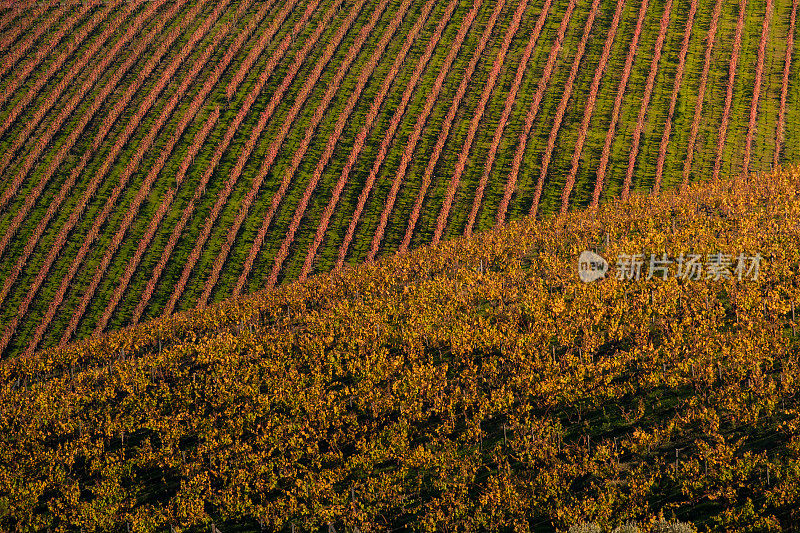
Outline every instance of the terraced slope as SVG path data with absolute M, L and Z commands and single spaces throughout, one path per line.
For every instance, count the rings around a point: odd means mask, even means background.
M 796 56 L 798 0 L 596 0 L 488 0 L 437 2 L 418 0 L 299 0 L 254 2 L 249 0 L 119 0 L 106 2 L 17 2 L 0 4 L 0 351 L 5 356 L 34 350 L 325 271 L 482 230 L 532 213 L 545 216 L 640 191 L 659 190 L 743 171 L 759 171 L 800 158 L 800 73 Z

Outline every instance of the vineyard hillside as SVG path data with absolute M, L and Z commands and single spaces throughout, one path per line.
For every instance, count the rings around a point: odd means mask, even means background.
M 654 197 L 637 191 L 586 210 L 538 220 L 527 218 L 486 233 L 463 237 L 156 320 L 0 363 L 0 529 L 7 531 L 472 531 L 564 531 L 581 522 L 596 522 L 605 532 L 631 519 L 646 533 L 688 530 L 659 528 L 660 520 L 685 522 L 700 531 L 759 532 L 797 531 L 800 526 L 800 258 L 800 167 L 698 183 Z M 604 270 L 578 269 L 585 251 L 610 263 L 605 277 L 585 282 L 582 275 Z M 645 257 L 640 277 L 625 268 L 625 257 Z M 750 258 L 747 269 L 739 269 L 738 257 Z M 677 259 L 662 272 L 667 257 Z
M 800 63 L 797 59 L 797 0 L 85 0 L 0 2 L 0 358 L 14 357 L 267 288 L 493 228 L 532 214 L 542 218 L 644 192 L 684 187 L 696 181 L 770 169 L 800 160 Z

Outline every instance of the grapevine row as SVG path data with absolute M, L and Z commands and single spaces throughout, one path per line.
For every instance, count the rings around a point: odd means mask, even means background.
M 0 39 L 0 50 L 6 51 L 14 41 L 28 29 L 25 24 L 21 24 L 18 15 L 21 10 L 10 7 L 5 10 L 0 21 L 0 35 L 4 32 L 10 31 Z M 36 13 L 32 13 L 27 19 L 30 23 L 37 20 L 40 15 L 47 9 L 41 4 Z M 9 31 L 8 26 L 15 22 L 13 29 Z
M 137 215 L 141 206 L 150 194 L 151 188 L 189 124 L 200 110 L 206 95 L 202 95 L 202 99 L 194 99 L 165 146 L 161 148 L 159 157 L 148 173 L 127 210 L 120 226 L 109 244 L 89 286 L 85 291 L 62 338 L 62 345 L 69 341 L 93 297 L 98 286 L 102 280 L 111 261 Z M 119 185 L 114 191 L 121 193 L 130 177 L 137 171 L 144 155 L 150 152 L 160 132 L 168 122 L 181 100 L 222 42 L 230 34 L 231 26 L 229 22 L 214 34 L 213 41 L 204 47 L 203 53 L 200 58 L 192 62 L 192 67 L 183 79 L 177 90 L 163 108 L 158 118 L 138 147 L 135 157 L 127 164 Z M 178 66 L 188 57 L 190 52 L 215 25 L 223 10 L 227 8 L 231 0 L 222 0 L 217 5 L 215 10 L 203 23 L 184 49 L 186 55 L 174 63 Z M 248 1 L 239 5 L 239 14 L 249 7 Z M 119 197 L 112 194 L 108 205 L 116 204 Z M 93 241 L 94 237 L 90 235 L 88 243 Z M 205 85 L 209 92 L 213 86 Z M 99 231 L 99 223 L 93 227 Z
M 561 215 L 567 211 L 569 204 L 569 196 L 574 186 L 579 164 L 589 125 L 595 106 L 600 84 L 608 62 L 620 19 L 621 12 L 624 5 L 624 0 L 618 0 L 614 14 L 601 55 L 600 61 L 595 71 L 577 138 L 571 162 L 571 167 L 562 192 Z
M 660 23 L 660 27 L 655 46 L 654 54 L 652 59 L 636 124 L 633 134 L 632 145 L 629 154 L 629 158 L 628 165 L 621 195 L 622 199 L 627 199 L 632 185 L 633 176 L 646 114 L 655 84 L 655 80 L 662 52 L 663 46 L 670 20 L 672 5 L 672 0 L 667 0 L 663 14 Z
M 272 41 L 276 33 L 280 28 L 274 24 L 270 26 L 269 30 L 262 33 L 259 39 L 242 62 L 226 87 L 226 97 L 228 101 L 232 100 L 237 90 L 241 84 L 250 73 L 255 63 L 264 53 L 264 51 Z M 248 26 L 245 32 L 249 34 L 254 31 L 256 19 L 254 19 Z M 286 11 L 284 16 L 289 16 Z
M 24 130 L 16 135 L 14 144 L 4 154 L 3 159 L 0 163 L 0 174 L 5 171 L 12 158 L 25 143 L 34 129 L 56 103 L 66 88 L 80 73 L 88 62 L 90 57 L 94 57 L 116 29 L 115 25 L 107 23 L 106 28 L 100 36 L 94 40 L 88 50 L 81 54 L 66 74 L 60 78 L 55 87 L 46 91 L 44 103 L 38 107 L 31 118 L 26 118 Z M 8 132 L 20 113 L 26 109 L 40 93 L 45 85 L 56 73 L 60 72 L 65 62 L 72 57 L 75 52 L 79 51 L 84 41 L 91 35 L 98 25 L 113 13 L 124 0 L 115 0 L 114 4 L 108 4 L 104 13 L 97 13 L 92 16 L 89 22 L 81 27 L 75 36 L 68 40 L 66 47 L 58 53 L 55 59 L 51 62 L 45 75 L 39 77 L 33 86 L 11 111 L 0 128 L 0 135 Z M 133 9 L 132 3 L 123 15 L 126 19 Z M 37 141 L 37 145 L 44 147 L 49 141 Z
M 357 206 L 352 217 L 345 237 L 339 249 L 336 268 L 340 269 L 342 267 L 361 215 L 381 167 L 390 147 L 411 98 L 424 70 L 428 63 L 458 3 L 457 0 L 450 0 L 441 19 L 424 52 L 418 62 L 395 110 L 388 128 L 383 134 L 383 139 L 378 153 L 373 162 L 370 172 L 360 194 Z
M 1 18 L 0 16 L 0 33 L 5 32 L 7 28 L 16 17 L 17 15 L 17 10 L 14 9 L 13 6 L 3 7 L 4 11 Z
M 503 196 L 500 202 L 496 216 L 496 226 L 501 226 L 504 222 L 511 197 L 516 188 L 516 184 L 530 133 L 539 110 L 541 102 L 553 72 L 558 55 L 561 50 L 570 19 L 576 4 L 576 0 L 571 0 L 561 22 L 555 41 L 551 46 L 547 62 L 537 85 L 536 91 L 527 112 L 523 129 L 519 136 L 512 164 L 512 168 L 506 183 Z M 501 131 L 498 127 L 493 142 L 493 146 L 499 146 Z M 506 111 L 510 113 L 512 101 L 506 100 Z M 500 119 L 504 130 L 508 115 L 504 112 L 505 120 Z M 494 148 L 491 159 L 487 164 L 493 161 L 497 149 Z M 522 73 L 517 71 L 517 80 L 521 81 Z M 483 172 L 489 172 L 488 166 Z M 514 84 L 518 86 L 518 81 Z
M 383 82 L 368 111 L 364 124 L 356 137 L 346 163 L 334 188 L 332 195 L 319 223 L 314 240 L 308 251 L 300 276 L 303 280 L 311 271 L 312 265 L 318 249 L 322 242 L 327 232 L 328 225 L 341 195 L 348 180 L 350 173 L 364 146 L 368 135 L 372 128 L 385 99 L 411 48 L 418 36 L 433 7 L 436 0 L 429 0 L 422 9 L 421 14 L 408 34 L 402 48 L 396 56 L 392 66 Z M 240 277 L 240 282 L 234 290 L 234 295 L 238 296 L 244 288 L 244 281 Z
M 721 168 L 723 152 L 725 146 L 728 126 L 733 95 L 735 77 L 737 68 L 738 56 L 740 51 L 744 24 L 745 11 L 747 0 L 740 0 L 739 11 L 739 17 L 737 23 L 729 69 L 729 75 L 727 87 L 726 97 L 722 120 L 720 127 L 717 145 L 717 153 L 713 170 L 712 177 L 715 181 L 719 179 L 719 172 Z
M 754 87 L 750 110 L 750 117 L 746 139 L 742 171 L 746 173 L 749 172 L 752 142 L 755 133 L 757 116 L 763 71 L 769 27 L 772 15 L 772 0 L 767 0 L 766 13 L 763 21 L 761 38 L 758 49 Z
M 207 119 L 201 131 L 196 134 L 186 156 L 182 162 L 176 175 L 176 188 L 169 190 L 156 213 L 150 221 L 144 235 L 138 241 L 138 245 L 133 257 L 128 262 L 125 271 L 95 330 L 98 333 L 104 329 L 122 298 L 132 277 L 135 273 L 142 258 L 147 251 L 163 218 L 174 200 L 177 189 L 181 186 L 190 166 L 206 141 L 212 129 L 218 122 L 220 111 L 218 106 Z M 263 3 L 244 31 L 239 33 L 234 43 L 227 48 L 226 53 L 193 101 L 192 106 L 197 107 L 201 105 L 216 86 L 233 59 L 264 18 L 276 0 L 269 2 Z M 155 286 L 148 284 L 147 293 L 139 301 L 149 301 Z
M 548 139 L 548 144 L 544 153 L 539 177 L 534 193 L 533 201 L 529 211 L 531 216 L 536 216 L 538 209 L 544 183 L 546 177 L 559 130 L 565 114 L 567 106 L 572 95 L 575 81 L 599 7 L 599 0 L 594 0 L 588 19 L 584 26 L 584 32 L 578 46 L 568 78 L 554 120 Z
M 703 70 L 701 74 L 700 82 L 690 134 L 684 164 L 682 182 L 682 188 L 684 191 L 688 187 L 690 174 L 694 152 L 694 148 L 699 130 L 699 126 L 702 115 L 703 105 L 708 78 L 711 60 L 711 56 L 715 40 L 718 22 L 721 11 L 722 0 L 716 0 L 714 9 L 706 40 L 706 46 Z
M 80 45 L 99 23 L 101 19 L 98 13 L 77 31 L 77 39 L 69 39 L 66 48 L 68 52 L 58 51 L 45 72 L 37 78 L 33 84 L 13 107 L 5 118 L 0 129 L 0 135 L 5 134 L 22 111 L 24 111 L 50 79 L 61 70 L 61 66 Z M 0 95 L 0 106 L 4 105 L 17 89 L 27 85 L 28 78 L 65 37 L 74 33 L 79 23 L 92 9 L 89 4 L 84 4 L 83 8 L 72 14 L 67 20 L 53 35 L 48 45 L 37 53 L 36 60 L 28 63 L 13 81 L 10 88 L 6 89 Z M 1 172 L 7 164 L 6 160 L 0 168 Z M 6 205 L 3 200 L 0 207 Z
M 39 77 L 33 85 L 15 105 L 8 114 L 0 130 L 0 137 L 4 134 L 17 117 L 39 93 L 45 84 L 60 68 L 67 56 L 59 53 L 45 73 Z M 71 16 L 68 23 L 61 27 L 60 31 L 55 34 L 50 44 L 54 47 L 67 31 L 72 32 L 74 26 L 90 9 L 86 4 L 82 9 Z M 0 199 L 0 211 L 4 210 L 12 198 L 17 194 L 21 181 L 15 180 L 6 187 Z M 4 154 L 3 159 L 0 163 L 0 175 L 4 172 L 11 161 L 13 154 L 10 150 Z M 9 97 L 16 88 L 11 88 L 0 93 L 0 108 L 5 104 L 4 98 Z M 85 38 L 87 33 L 83 31 L 79 33 L 79 37 Z M 28 66 L 38 65 L 37 61 L 31 61 Z M 22 77 L 13 80 L 22 82 Z M 95 20 L 95 24 L 100 21 Z
M 207 217 L 201 234 L 198 238 L 172 294 L 164 310 L 163 315 L 172 313 L 178 301 L 182 295 L 190 275 L 201 255 L 203 247 L 210 236 L 216 222 L 236 184 L 262 132 L 281 98 L 293 81 L 303 63 L 324 31 L 328 27 L 335 12 L 342 1 L 338 0 L 329 10 L 323 24 L 318 24 L 315 32 L 305 43 L 304 47 L 297 55 L 290 69 L 285 76 L 281 85 L 272 96 L 267 106 L 261 113 L 258 122 L 239 156 L 235 165 L 218 196 L 216 201 L 210 213 Z M 258 83 L 262 85 L 266 83 L 268 75 L 277 63 L 273 62 L 268 70 L 262 73 Z M 244 205 L 240 206 L 240 211 L 249 207 L 246 200 Z M 354 19 L 352 13 L 348 20 Z M 267 157 L 274 157 L 271 153 Z
M 154 31 L 150 33 L 115 73 L 111 80 L 105 83 L 88 110 L 81 118 L 46 169 L 39 183 L 46 183 L 58 170 L 69 153 L 103 103 L 115 89 L 126 73 L 138 60 L 149 44 L 160 32 L 161 27 L 177 13 L 179 4 L 175 4 L 172 10 L 161 18 Z M 24 248 L 23 254 L 18 260 L 12 272 L 5 281 L 0 297 L 0 306 L 4 302 L 12 285 L 16 280 L 33 252 L 39 240 L 46 230 L 51 219 L 55 216 L 64 200 L 71 194 L 77 178 L 83 170 L 93 152 L 91 150 L 84 153 L 78 165 L 74 167 L 63 184 L 57 196 L 50 201 L 45 215 L 40 221 Z M 122 46 L 135 36 L 139 29 L 163 5 L 163 1 L 151 2 L 146 12 L 141 14 L 129 28 L 127 33 L 117 44 Z M 56 242 L 64 244 L 67 235 L 79 218 L 83 208 L 71 216 L 68 223 L 59 232 Z M 60 247 L 55 247 L 49 254 L 42 268 L 46 274 L 55 258 L 60 251 Z M 79 205 L 85 206 L 96 188 L 91 186 Z M 103 60 L 92 75 L 97 75 L 109 66 Z M 125 106 L 139 86 L 134 84 L 133 90 L 128 92 L 128 99 L 122 98 Z M 108 134 L 108 130 L 101 130 L 96 137 L 102 139 Z M 31 289 L 33 297 L 39 286 L 34 285 Z M 24 316 L 28 306 L 20 307 Z M 121 113 L 121 109 L 117 109 L 117 113 Z M 108 56 L 114 56 L 113 51 Z
M 15 75 L 0 94 L 0 109 L 4 106 L 7 100 L 12 97 L 15 92 L 27 82 L 28 76 L 37 71 L 40 65 L 56 47 L 66 34 L 71 33 L 74 27 L 91 8 L 85 6 L 82 10 L 76 11 L 62 23 L 60 18 L 69 12 L 69 6 L 61 3 L 56 10 L 49 14 L 46 22 L 42 24 L 45 28 L 41 33 L 37 30 L 33 30 L 39 37 L 47 34 L 51 39 L 41 46 L 36 52 Z M 57 22 L 61 22 L 59 30 L 52 33 L 53 28 Z
M 196 204 L 202 197 L 206 187 L 215 170 L 231 143 L 242 122 L 261 93 L 273 71 L 289 49 L 294 40 L 306 24 L 319 5 L 319 0 L 309 3 L 289 34 L 285 35 L 275 52 L 271 56 L 264 70 L 260 72 L 255 84 L 248 94 L 235 118 L 227 127 L 222 140 L 216 147 L 211 160 L 207 165 L 196 188 L 192 198 L 183 210 L 180 220 L 173 228 L 166 247 L 149 279 L 144 294 L 134 312 L 132 320 L 134 324 L 138 323 L 173 252 L 190 218 L 194 212 Z M 297 0 L 286 3 L 267 29 L 267 33 L 275 34 L 283 22 L 296 5 Z
M 794 0 L 791 14 L 789 30 L 786 41 L 786 48 L 780 100 L 779 114 L 776 132 L 776 144 L 773 161 L 773 166 L 777 166 L 779 161 L 782 146 L 784 138 L 784 131 L 786 111 L 786 105 L 790 71 L 794 40 L 795 27 L 798 4 L 798 0 Z
M 364 2 L 350 8 L 350 15 L 340 27 L 312 72 L 306 79 L 278 134 L 273 140 L 244 200 L 234 223 L 229 229 L 227 238 L 213 264 L 212 271 L 205 284 L 199 303 L 201 307 L 205 306 L 216 284 L 237 236 L 262 185 L 264 180 L 268 175 L 296 119 L 325 69 L 363 8 Z M 388 4 L 388 0 L 382 0 L 381 4 L 374 11 L 368 23 L 362 28 L 336 72 L 314 114 L 299 147 L 295 149 L 290 169 L 285 172 L 278 190 L 273 196 L 268 212 L 263 218 L 254 246 L 260 247 L 260 242 L 266 233 L 271 221 L 307 150 L 315 131 L 337 91 L 350 66 L 357 56 Z M 275 97 L 280 98 L 281 94 L 276 93 Z M 276 107 L 279 100 L 275 99 Z
M 422 135 L 424 128 L 442 89 L 444 81 L 479 10 L 483 0 L 474 0 L 473 7 L 461 24 L 459 30 L 443 63 L 439 68 L 439 74 L 435 81 L 431 92 L 428 96 L 424 108 L 418 117 L 413 131 L 405 146 L 400 165 L 396 173 L 376 230 L 367 257 L 368 262 L 374 260 L 380 246 L 389 217 L 393 209 L 397 194 L 411 162 L 417 143 Z
M 653 189 L 653 194 L 658 194 L 660 188 L 668 145 L 678 97 L 683 77 L 688 50 L 695 16 L 697 9 L 698 0 L 692 0 L 686 24 L 681 48 L 679 54 L 679 59 L 677 68 L 670 102 L 664 129 L 659 149 L 659 153 L 657 161 L 655 179 Z
M 610 157 L 611 147 L 620 113 L 628 81 L 631 71 L 648 5 L 648 0 L 642 0 L 634 33 L 628 52 L 615 99 L 612 115 L 611 122 L 607 131 L 598 167 L 593 196 L 590 207 L 594 208 L 598 206 L 601 192 L 603 188 L 608 162 Z
M 62 107 L 58 115 L 47 127 L 44 133 L 37 138 L 33 149 L 28 155 L 12 182 L 17 185 L 21 184 L 38 161 L 66 120 L 71 117 L 75 109 L 83 102 L 86 95 L 111 64 L 122 47 L 118 44 L 109 52 L 103 54 L 103 60 L 98 64 L 92 66 L 89 76 L 66 105 Z M 15 152 L 26 143 L 35 128 L 56 103 L 68 84 L 74 80 L 78 75 L 100 51 L 101 47 L 117 28 L 114 24 L 109 24 L 103 34 L 94 41 L 90 47 L 59 82 L 57 86 L 49 93 L 46 103 L 39 107 L 33 117 L 27 120 L 24 132 L 18 134 L 13 145 L 7 153 L 7 163 Z M 36 186 L 25 196 L 25 203 L 15 214 L 14 219 L 0 242 L 0 256 L 1 258 L 11 240 L 47 185 L 50 177 L 46 175 L 46 179 L 40 179 Z M 128 9 L 121 15 L 126 19 L 130 14 L 143 0 L 133 3 L 128 3 Z M 144 20 L 138 17 L 134 21 L 135 26 Z M 84 36 L 75 41 L 83 41 Z M 140 25 L 135 31 L 140 31 Z M 129 31 L 127 35 L 134 36 Z
M 99 186 L 108 174 L 111 168 L 144 117 L 169 83 L 178 66 L 178 59 L 184 59 L 185 55 L 182 50 L 173 61 L 141 104 L 120 135 L 115 138 L 115 143 L 98 170 L 96 171 L 79 204 L 73 212 L 69 222 L 62 229 L 58 237 L 64 236 L 58 247 L 51 250 L 57 256 L 66 241 L 66 235 L 75 225 Z M 175 42 L 180 34 L 193 22 L 208 0 L 204 0 L 198 3 L 185 15 L 180 18 L 179 26 L 170 31 L 168 36 L 136 79 L 103 122 L 102 131 L 107 134 L 115 120 L 144 82 Z M 26 353 L 32 353 L 41 341 L 57 311 L 88 250 L 90 239 L 85 241 L 71 265 L 43 319 L 37 328 L 27 347 Z M 107 201 L 102 212 L 94 220 L 92 235 L 96 232 L 110 213 L 113 203 Z M 105 137 L 99 135 L 93 147 L 86 151 L 85 156 L 95 152 Z M 83 170 L 88 157 L 72 170 L 77 174 Z M 117 185 L 111 196 L 118 196 L 123 188 Z M 0 353 L 5 349 L 7 342 L 5 338 L 0 343 Z M 176 4 L 176 8 L 185 5 L 183 1 Z M 48 270 L 52 263 L 48 262 L 46 266 Z M 32 287 L 29 294 L 35 289 Z
M 494 161 L 511 114 L 520 87 L 534 48 L 538 40 L 552 4 L 552 0 L 546 0 L 522 55 L 510 90 L 505 100 L 504 108 L 495 131 L 480 180 L 476 189 L 472 205 L 464 231 L 465 236 L 471 235 L 489 178 L 494 165 Z
M 285 259 L 312 195 L 322 175 L 325 168 L 333 154 L 350 116 L 360 99 L 362 91 L 371 77 L 387 46 L 402 22 L 411 4 L 411 0 L 404 0 L 388 26 L 372 55 L 359 74 L 357 81 L 337 121 L 333 132 L 329 137 L 322 155 L 316 166 L 299 205 L 295 210 L 292 221 L 276 258 L 270 278 L 276 280 Z M 238 296 L 245 284 L 250 271 L 263 243 L 267 227 L 263 224 L 251 248 L 234 292 Z M 387 2 L 384 0 L 375 12 L 385 10 Z M 341 81 L 338 77 L 330 86 L 338 86 Z M 324 103 L 318 107 L 317 114 L 328 105 Z M 357 56 L 352 49 L 347 53 L 352 56 L 351 61 Z M 297 170 L 293 163 L 291 174 Z M 308 132 L 314 132 L 310 127 Z M 303 146 L 307 146 L 305 139 Z M 296 155 L 295 160 L 299 160 Z
M 487 105 L 492 94 L 512 41 L 515 36 L 525 12 L 529 4 L 529 0 L 524 0 L 519 3 L 494 62 L 492 69 L 480 97 L 477 108 L 470 123 L 467 135 L 460 151 L 453 175 L 450 180 L 444 202 L 440 211 L 432 241 L 433 245 L 438 243 L 445 229 L 451 208 L 475 138 Z
M 482 55 L 492 35 L 497 20 L 505 5 L 505 0 L 498 0 L 475 49 L 468 65 L 463 75 L 447 114 L 439 129 L 439 134 L 432 153 L 428 158 L 422 180 L 413 209 L 409 218 L 405 235 L 398 249 L 401 253 L 407 251 L 418 220 L 427 191 L 430 186 L 435 168 L 442 153 L 454 120 Z M 520 2 L 521 7 L 525 2 Z M 410 153 L 413 154 L 413 147 Z
M 194 138 L 186 156 L 182 162 L 176 177 L 176 187 L 169 189 L 164 199 L 150 221 L 143 237 L 138 240 L 138 245 L 134 255 L 127 263 L 123 275 L 95 329 L 95 334 L 101 333 L 106 327 L 123 296 L 144 255 L 147 251 L 163 218 L 174 200 L 177 188 L 181 185 L 191 164 L 213 128 L 217 124 L 220 113 L 219 107 L 215 107 L 214 111 L 208 117 L 203 127 Z M 142 299 L 150 300 L 154 286 L 148 285 L 147 292 Z
M 34 28 L 21 43 L 16 44 L 12 52 L 5 56 L 0 67 L 0 79 L 5 79 L 10 70 L 15 67 L 20 60 L 24 58 L 33 45 L 40 40 L 42 36 L 50 33 L 54 25 L 60 18 L 60 16 L 63 12 L 63 7 L 54 11 L 44 22 L 36 22 L 40 15 L 44 13 L 45 7 L 40 7 L 30 18 L 31 23 L 35 22 Z M 5 50 L 26 30 L 31 29 L 23 25 L 17 24 L 14 31 L 5 38 L 0 48 Z M 13 15 L 12 9 L 7 15 Z

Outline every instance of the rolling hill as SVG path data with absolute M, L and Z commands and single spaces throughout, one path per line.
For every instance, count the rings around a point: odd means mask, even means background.
M 542 217 L 627 196 L 632 191 L 658 191 L 741 172 L 766 170 L 800 158 L 800 88 L 795 48 L 797 0 L 444 0 L 110 0 L 101 2 L 3 2 L 0 9 L 0 355 L 10 357 L 212 303 L 289 281 L 491 228 L 533 214 Z
M 800 524 L 800 339 L 795 305 L 800 301 L 800 167 L 694 185 L 655 198 L 638 193 L 582 212 L 513 222 L 501 229 L 443 243 L 130 327 L 0 363 L 0 526 L 3 530 L 164 531 L 273 531 L 564 531 L 580 521 L 595 521 L 606 529 L 631 519 L 652 527 L 661 518 L 692 523 L 700 531 L 796 531 Z M 604 278 L 588 283 L 579 279 L 578 260 L 586 250 L 604 257 L 612 267 Z M 639 280 L 625 266 L 625 255 L 647 258 Z M 737 257 L 760 257 L 740 271 Z

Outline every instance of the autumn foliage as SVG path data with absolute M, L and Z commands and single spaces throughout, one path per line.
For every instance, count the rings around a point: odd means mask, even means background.
M 226 525 L 230 529 L 292 530 L 490 530 L 500 523 L 565 531 L 578 522 L 592 520 L 607 526 L 634 519 L 653 532 L 662 517 L 674 514 L 698 527 L 711 523 L 731 532 L 791 529 L 800 497 L 796 442 L 800 441 L 800 399 L 797 265 L 800 251 L 784 243 L 800 239 L 800 169 L 794 167 L 766 175 L 704 183 L 654 199 L 634 193 L 628 200 L 552 220 L 513 222 L 499 231 L 460 239 L 140 325 L 0 364 L 0 492 L 9 498 L 0 526 L 4 530 L 68 526 L 152 532 Z M 615 274 L 587 285 L 577 277 L 577 250 L 595 250 L 610 260 L 623 254 L 663 250 L 743 253 L 763 256 L 759 275 L 680 282 L 676 277 L 621 281 Z

